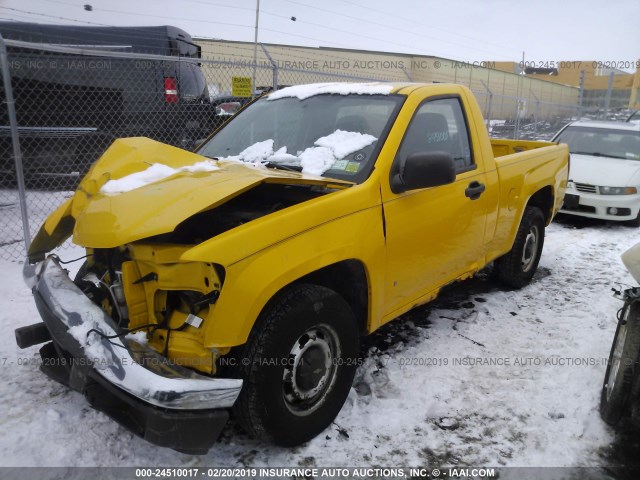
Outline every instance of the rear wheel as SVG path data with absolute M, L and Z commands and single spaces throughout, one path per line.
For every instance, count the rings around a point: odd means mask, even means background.
M 634 379 L 638 376 L 640 341 L 640 310 L 638 302 L 625 305 L 615 333 L 603 384 L 601 395 L 600 412 L 602 419 L 608 424 L 613 425 L 617 424 L 627 410 Z
M 498 279 L 511 287 L 520 288 L 528 284 L 537 270 L 544 244 L 545 222 L 544 214 L 538 207 L 527 207 L 524 212 L 512 249 L 506 254 L 495 261 L 494 272 Z
M 234 406 L 234 415 L 245 430 L 256 436 L 284 446 L 294 446 L 310 440 L 329 426 L 341 409 L 351 387 L 356 369 L 359 349 L 358 329 L 352 312 L 345 300 L 333 290 L 315 285 L 300 284 L 291 286 L 276 296 L 264 310 L 241 354 L 236 356 L 236 363 L 244 383 L 239 397 Z

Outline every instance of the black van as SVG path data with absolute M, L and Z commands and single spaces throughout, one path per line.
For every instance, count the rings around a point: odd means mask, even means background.
M 25 45 L 8 47 L 8 58 L 15 101 L 26 182 L 32 188 L 72 188 L 116 137 L 144 136 L 184 148 L 190 148 L 213 129 L 215 112 L 210 103 L 206 81 L 198 62 L 201 56 L 200 48 L 184 30 L 170 26 L 148 27 L 106 27 L 51 25 L 16 22 L 0 22 L 0 32 L 3 38 L 47 45 L 46 49 L 29 48 Z M 4 101 L 0 111 L 0 181 L 4 187 L 15 185 L 15 175 L 4 89 L 0 84 L 0 98 Z M 130 53 L 175 57 L 175 61 L 125 57 Z M 82 49 L 87 55 L 65 53 L 64 48 Z M 90 52 L 118 52 L 120 57 L 94 55 Z

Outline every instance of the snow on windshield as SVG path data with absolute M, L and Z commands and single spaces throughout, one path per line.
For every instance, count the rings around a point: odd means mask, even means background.
M 160 163 L 154 163 L 145 170 L 128 175 L 119 179 L 110 180 L 105 183 L 100 190 L 101 193 L 108 194 L 117 194 L 127 192 L 164 179 L 181 172 L 190 173 L 215 171 L 219 169 L 212 160 L 207 160 L 188 166 L 181 167 L 176 169 Z
M 285 146 L 274 152 L 274 140 L 271 139 L 256 143 L 248 147 L 237 155 L 222 160 L 230 160 L 241 161 L 256 166 L 261 166 L 267 163 L 277 163 L 302 167 L 302 172 L 315 175 L 321 175 L 332 167 L 335 162 L 370 145 L 378 139 L 374 136 L 357 132 L 342 131 L 338 129 L 331 134 L 320 138 L 313 142 L 315 146 L 307 148 L 297 156 L 287 153 L 287 147 Z
M 372 135 L 355 132 L 345 131 L 338 129 L 328 136 L 322 137 L 315 141 L 314 144 L 320 147 L 326 147 L 331 149 L 337 159 L 341 159 L 370 145 L 378 139 Z
M 284 88 L 268 95 L 267 100 L 274 100 L 289 97 L 297 97 L 300 101 L 315 95 L 326 94 L 331 94 L 348 95 L 352 94 L 363 95 L 388 95 L 393 89 L 393 85 L 375 83 L 319 83 L 293 86 Z

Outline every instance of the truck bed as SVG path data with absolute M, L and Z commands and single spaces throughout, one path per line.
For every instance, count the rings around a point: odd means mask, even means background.
M 491 144 L 494 156 L 496 158 L 528 150 L 544 147 L 556 145 L 556 144 L 552 142 L 519 140 L 499 139 L 490 139 Z

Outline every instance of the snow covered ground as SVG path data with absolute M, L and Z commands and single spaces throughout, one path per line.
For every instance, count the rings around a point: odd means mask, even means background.
M 633 283 L 618 257 L 640 239 L 640 231 L 617 225 L 563 218 L 548 229 L 541 267 L 533 283 L 520 291 L 505 291 L 485 274 L 448 289 L 432 305 L 418 308 L 386 327 L 369 339 L 364 361 L 347 402 L 332 427 L 312 441 L 298 448 L 286 449 L 255 442 L 230 423 L 221 440 L 206 456 L 197 457 L 155 447 L 132 435 L 103 414 L 92 410 L 81 396 L 47 378 L 38 369 L 37 346 L 21 352 L 14 343 L 13 329 L 39 320 L 30 293 L 21 281 L 21 264 L 0 261 L 0 324 L 5 332 L 0 338 L 0 402 L 3 406 L 0 425 L 0 466 L 212 466 L 411 466 L 422 465 L 525 466 L 605 466 L 611 463 L 610 448 L 615 435 L 598 417 L 599 395 L 620 302 L 611 297 L 611 287 L 618 283 Z M 64 259 L 76 258 L 79 252 L 73 249 L 60 252 Z

